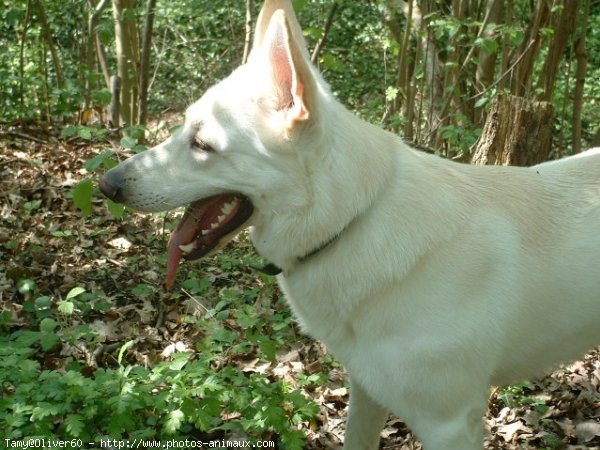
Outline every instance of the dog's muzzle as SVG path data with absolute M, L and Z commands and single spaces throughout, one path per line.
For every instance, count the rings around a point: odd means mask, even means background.
M 113 172 L 109 170 L 100 180 L 98 186 L 104 196 L 113 201 L 117 203 L 123 203 L 124 199 L 122 186 L 120 180 L 115 177 Z

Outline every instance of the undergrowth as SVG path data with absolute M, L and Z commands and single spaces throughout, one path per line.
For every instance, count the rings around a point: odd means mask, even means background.
M 105 340 L 100 332 L 85 322 L 93 316 L 110 317 L 115 308 L 115 301 L 103 293 L 88 292 L 79 287 L 72 289 L 61 299 L 38 292 L 35 280 L 21 279 L 18 284 L 23 303 L 20 326 L 16 327 L 13 314 L 7 311 L 2 313 L 0 325 L 0 383 L 4 394 L 0 402 L 0 429 L 4 430 L 3 438 L 20 440 L 39 437 L 63 440 L 80 439 L 84 442 L 97 442 L 101 439 L 185 439 L 189 438 L 220 439 L 235 434 L 251 441 L 267 439 L 277 441 L 280 448 L 303 449 L 304 437 L 299 425 L 309 422 L 319 409 L 291 383 L 268 376 L 259 368 L 274 362 L 279 349 L 284 348 L 296 339 L 293 322 L 287 310 L 256 306 L 263 300 L 256 289 L 213 291 L 215 281 L 208 278 L 198 279 L 191 272 L 182 283 L 182 290 L 193 298 L 217 295 L 217 299 L 211 307 L 189 314 L 178 312 L 176 320 L 182 328 L 197 329 L 194 342 L 178 342 L 167 345 L 154 363 L 140 364 L 135 362 L 134 349 L 142 344 L 141 338 L 119 343 L 104 359 L 104 365 L 91 360 L 94 354 L 98 360 Z M 141 283 L 134 286 L 128 297 L 140 300 L 158 297 L 153 286 Z M 219 259 L 221 266 L 231 270 L 241 263 L 236 256 L 224 254 Z M 65 358 L 60 367 L 49 369 L 51 359 Z M 274 290 L 273 281 L 265 279 L 265 293 Z

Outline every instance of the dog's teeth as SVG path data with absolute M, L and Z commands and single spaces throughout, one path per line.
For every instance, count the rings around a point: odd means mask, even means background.
M 211 230 L 215 230 L 219 228 L 219 223 L 215 223 L 211 224 Z
M 211 233 L 211 230 L 202 230 L 201 233 L 202 236 L 205 236 Z
M 195 247 L 195 242 L 193 242 L 183 245 L 179 245 L 179 249 L 185 254 L 189 254 Z
M 220 223 L 224 221 L 226 217 L 226 215 L 220 215 L 219 217 L 218 215 L 218 220 Z
M 221 212 L 225 214 L 225 215 L 229 215 L 233 210 L 237 204 L 237 200 L 232 200 L 231 202 L 227 203 L 224 204 L 221 209 Z

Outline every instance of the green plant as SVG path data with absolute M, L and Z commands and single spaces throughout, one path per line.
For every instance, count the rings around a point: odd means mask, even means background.
M 84 216 L 89 216 L 92 211 L 92 201 L 94 196 L 97 191 L 95 187 L 98 176 L 92 176 L 81 181 L 74 186 L 71 193 L 74 205 L 82 212 Z M 62 130 L 63 137 L 67 137 L 76 135 L 83 139 L 93 141 L 99 141 L 105 139 L 108 131 L 104 129 L 82 126 L 69 126 Z M 117 162 L 114 157 L 114 151 L 110 150 L 106 150 L 86 162 L 85 167 L 86 171 L 93 175 L 97 173 L 99 169 L 109 169 L 116 166 Z M 128 128 L 129 134 L 121 139 L 120 143 L 122 147 L 137 152 L 146 150 L 146 146 L 139 143 L 139 139 L 143 138 L 145 127 L 136 126 Z M 107 200 L 107 207 L 112 215 L 119 218 L 123 217 L 125 207 L 110 200 Z
M 276 313 L 260 308 L 256 311 L 248 304 L 259 301 L 257 290 L 221 290 L 220 301 L 200 321 L 189 316 L 185 323 L 191 323 L 205 334 L 194 351 L 174 352 L 168 359 L 146 368 L 127 361 L 138 340 L 130 340 L 121 345 L 116 358 L 117 367 L 88 367 L 86 363 L 70 358 L 61 370 L 44 368 L 45 355 L 57 353 L 63 345 L 78 346 L 83 342 L 92 352 L 99 341 L 98 336 L 89 326 L 78 323 L 85 316 L 99 311 L 96 305 L 102 305 L 102 296 L 79 287 L 72 288 L 63 298 L 56 301 L 50 296 L 39 295 L 36 283 L 30 279 L 24 279 L 19 283 L 21 295 L 28 298 L 29 326 L 0 335 L 0 385 L 5 393 L 0 402 L 0 426 L 8 439 L 22 439 L 33 436 L 64 440 L 80 439 L 86 442 L 101 439 L 186 439 L 194 429 L 216 436 L 235 430 L 243 431 L 250 439 L 277 436 L 283 449 L 303 449 L 304 435 L 297 426 L 308 421 L 318 412 L 318 407 L 286 381 L 266 377 L 257 371 L 245 371 L 233 365 L 215 364 L 225 357 L 247 358 L 256 355 L 273 360 L 275 349 L 290 339 L 291 318 L 288 314 Z M 190 278 L 184 283 L 197 294 L 212 289 L 210 280 Z M 141 283 L 132 288 L 131 294 L 141 300 L 153 294 L 149 285 Z M 310 384 L 322 382 L 323 378 L 311 377 Z
M 548 409 L 545 400 L 528 395 L 527 392 L 531 384 L 528 380 L 523 382 L 503 388 L 496 397 L 507 406 L 511 407 L 520 406 L 531 406 L 536 410 L 541 413 L 545 412 Z

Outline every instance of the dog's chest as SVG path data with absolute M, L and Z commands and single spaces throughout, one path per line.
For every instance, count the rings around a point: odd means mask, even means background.
M 325 282 L 321 282 L 317 279 L 305 279 L 294 277 L 290 279 L 280 279 L 280 286 L 291 309 L 305 332 L 324 343 L 333 351 L 343 342 L 345 346 L 354 337 L 350 321 L 351 313 L 348 303 L 350 299 L 346 298 L 342 301 L 343 296 Z

